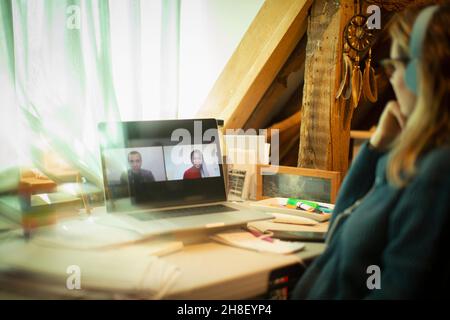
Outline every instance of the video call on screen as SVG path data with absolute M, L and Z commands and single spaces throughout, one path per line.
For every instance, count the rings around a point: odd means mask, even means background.
M 122 136 L 119 143 L 111 143 L 102 146 L 102 158 L 108 209 L 114 211 L 117 200 L 124 199 L 129 199 L 131 204 L 149 207 L 158 207 L 200 203 L 205 202 L 222 201 L 226 199 L 225 188 L 221 174 L 222 169 L 220 161 L 221 157 L 216 126 L 214 119 L 198 120 L 195 126 L 192 120 L 173 120 L 163 121 L 129 122 L 122 123 Z

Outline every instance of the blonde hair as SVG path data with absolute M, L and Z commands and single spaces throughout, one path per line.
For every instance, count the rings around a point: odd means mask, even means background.
M 418 80 L 419 84 L 416 105 L 399 137 L 394 141 L 387 165 L 387 177 L 390 183 L 398 187 L 404 187 L 416 174 L 418 160 L 425 152 L 434 148 L 448 144 L 450 140 L 450 32 L 448 26 L 450 19 L 450 5 L 442 5 L 434 15 L 428 27 L 423 45 L 424 51 L 421 57 L 418 70 Z M 402 13 L 397 15 L 390 27 L 390 33 L 393 40 L 397 42 L 400 52 L 405 56 L 409 56 L 409 39 L 415 20 L 422 8 L 416 7 L 407 9 Z

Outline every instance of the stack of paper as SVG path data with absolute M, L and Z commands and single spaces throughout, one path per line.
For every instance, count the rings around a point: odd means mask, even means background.
M 215 235 L 211 237 L 212 239 L 225 244 L 233 246 L 257 251 L 262 252 L 267 252 L 281 254 L 287 254 L 295 252 L 304 249 L 304 243 L 298 242 L 281 241 L 281 240 L 267 238 L 257 237 L 253 234 L 249 232 L 245 231 L 235 230 L 230 231 L 221 233 Z
M 127 247 L 120 249 L 96 251 L 64 250 L 39 246 L 31 242 L 18 240 L 0 245 L 0 286 L 3 290 L 18 291 L 24 294 L 32 294 L 41 298 L 109 298 L 126 297 L 135 298 L 158 299 L 162 298 L 177 279 L 180 273 L 178 267 L 149 254 L 149 250 L 144 246 Z M 73 282 L 78 275 L 80 288 L 73 288 Z

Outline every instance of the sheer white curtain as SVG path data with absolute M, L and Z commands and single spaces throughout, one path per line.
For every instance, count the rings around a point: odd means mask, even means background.
M 55 152 L 92 182 L 101 185 L 101 172 L 98 148 L 97 122 L 102 121 L 152 119 L 163 118 L 169 106 L 164 111 L 159 107 L 161 98 L 160 89 L 161 25 L 162 1 L 118 0 L 2 0 L 0 6 L 0 82 L 2 95 L 0 113 L 0 132 L 2 141 L 0 149 L 0 171 L 4 172 L 18 164 L 30 164 L 42 168 L 42 152 L 50 150 Z

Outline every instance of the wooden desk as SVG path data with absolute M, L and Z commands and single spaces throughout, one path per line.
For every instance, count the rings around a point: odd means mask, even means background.
M 320 255 L 325 249 L 325 243 L 306 242 L 303 250 L 295 254 L 289 255 L 282 255 L 256 252 L 232 247 L 209 241 L 206 233 L 197 237 L 194 244 L 188 245 L 181 251 L 163 258 L 181 268 L 181 275 L 174 287 L 169 292 L 166 298 L 173 299 L 247 299 L 259 296 L 267 292 L 270 271 L 295 264 L 307 264 Z M 328 221 L 314 226 L 304 226 L 292 225 L 294 230 L 326 232 L 328 228 Z M 247 201 L 239 205 L 249 206 L 251 201 Z M 177 239 L 189 244 L 181 237 Z
M 289 255 L 282 255 L 256 252 L 232 247 L 209 241 L 206 234 L 202 237 L 200 234 L 196 244 L 188 245 L 181 251 L 163 258 L 181 268 L 181 275 L 174 287 L 169 292 L 166 298 L 173 299 L 247 299 L 257 297 L 267 292 L 269 275 L 272 270 L 296 264 L 307 264 L 322 253 L 325 249 L 325 243 L 306 242 L 303 250 L 295 254 Z M 304 231 L 311 231 L 326 232 L 328 228 L 328 221 L 315 226 L 294 226 Z M 247 201 L 239 205 L 249 206 L 251 201 Z
M 182 250 L 160 258 L 179 267 L 181 274 L 175 283 L 164 297 L 168 299 L 245 299 L 261 297 L 267 292 L 270 273 L 274 270 L 295 265 L 301 270 L 301 265 L 306 264 L 324 251 L 325 247 L 324 243 L 306 243 L 305 249 L 295 254 L 289 255 L 282 255 L 267 253 L 261 253 L 228 246 L 211 241 L 208 237 L 209 234 L 196 231 L 190 239 L 179 236 L 169 236 L 170 240 L 182 240 L 185 246 Z M 0 298 L 17 298 L 13 288 L 0 288 Z M 26 298 L 33 298 L 27 295 L 37 295 L 35 298 L 46 299 L 35 292 L 27 292 Z M 151 246 L 151 240 L 142 244 Z M 112 298 L 108 296 L 103 298 Z
M 272 270 L 296 264 L 302 264 L 316 257 L 322 253 L 325 247 L 324 243 L 307 243 L 304 250 L 294 255 L 281 255 L 265 253 L 260 253 L 228 246 L 211 242 L 187 246 L 181 251 L 163 258 L 181 268 L 181 275 L 174 287 L 169 292 L 166 298 L 173 299 L 247 299 L 261 296 L 267 292 L 269 275 Z
M 304 250 L 294 255 L 283 255 L 260 253 L 232 247 L 213 242 L 205 242 L 205 243 L 189 245 L 185 247 L 180 251 L 161 258 L 179 267 L 181 274 L 164 298 L 169 299 L 203 299 L 207 300 L 216 299 L 248 299 L 260 297 L 264 297 L 269 287 L 269 278 L 272 271 L 285 267 L 293 266 L 299 269 L 299 273 L 303 271 L 299 263 L 301 264 L 321 254 L 324 249 L 324 244 L 314 243 L 307 243 Z M 0 299 L 70 299 L 69 293 L 66 292 L 67 296 L 48 296 L 39 290 L 31 284 L 27 284 L 34 290 L 24 290 L 24 287 L 6 286 L 0 286 Z M 82 291 L 82 299 L 110 299 L 114 297 L 114 292 L 102 294 Z

